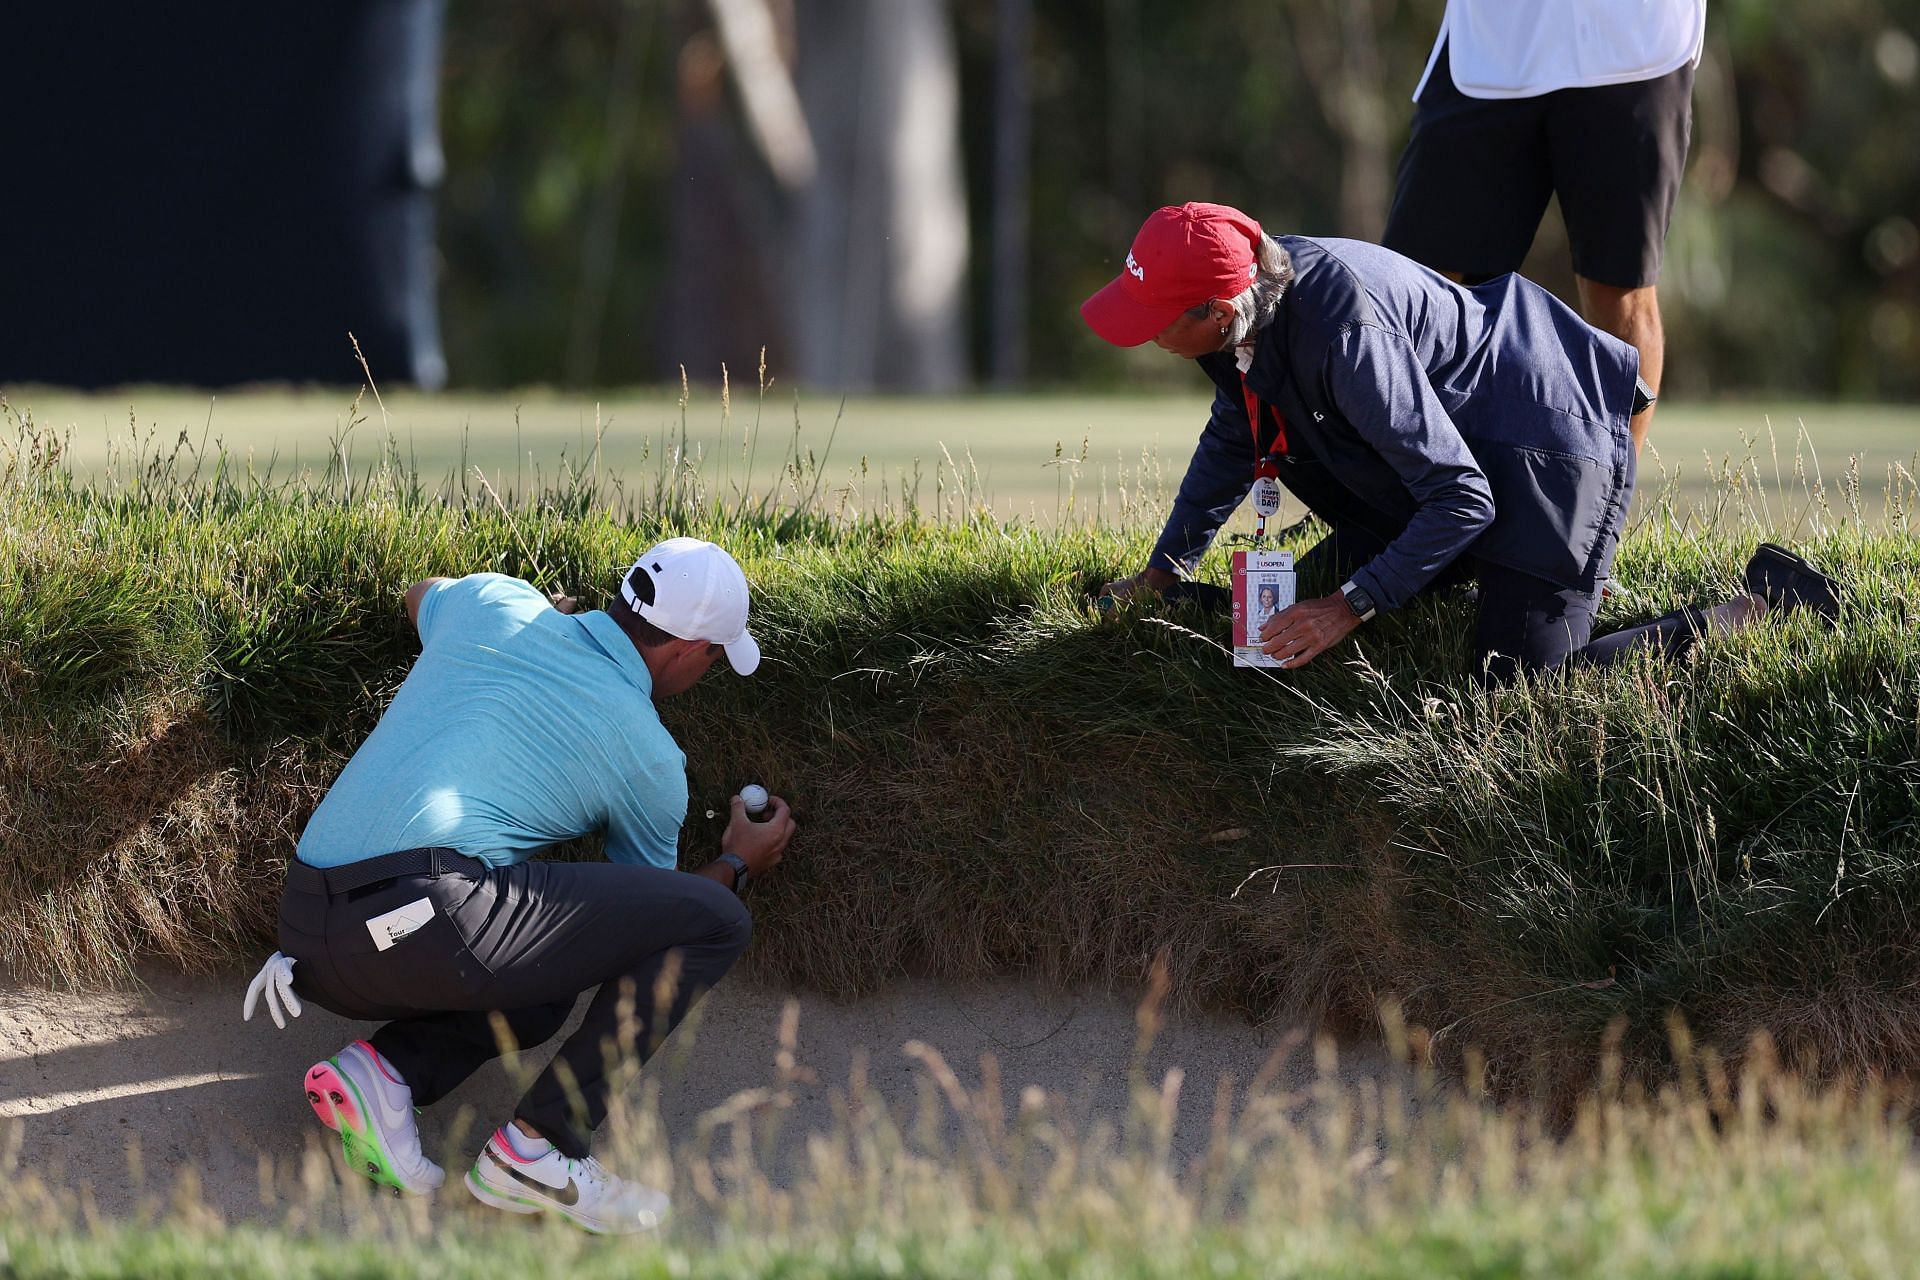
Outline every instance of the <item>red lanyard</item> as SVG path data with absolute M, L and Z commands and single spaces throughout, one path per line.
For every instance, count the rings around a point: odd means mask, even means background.
M 1268 456 L 1275 453 L 1288 454 L 1287 423 L 1277 406 L 1267 406 L 1272 415 L 1276 430 L 1272 447 L 1263 452 L 1259 437 L 1259 424 L 1261 403 L 1242 374 L 1242 385 L 1254 448 L 1256 468 L 1256 475 L 1277 475 L 1278 471 Z
M 1264 541 L 1267 517 L 1278 512 L 1280 503 L 1278 480 L 1279 470 L 1271 455 L 1275 453 L 1285 454 L 1288 448 L 1286 420 L 1276 406 L 1270 406 L 1276 430 L 1272 447 L 1263 451 L 1259 439 L 1260 403 L 1242 374 L 1242 385 L 1253 442 L 1255 458 L 1253 491 L 1256 513 L 1254 541 L 1256 548 Z

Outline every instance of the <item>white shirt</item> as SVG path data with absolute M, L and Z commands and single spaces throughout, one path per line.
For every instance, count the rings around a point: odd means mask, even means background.
M 1637 82 L 1657 78 L 1699 58 L 1704 38 L 1705 0 L 1448 0 L 1440 31 L 1413 100 L 1418 101 L 1443 46 L 1447 48 L 1453 81 L 1465 96 L 1486 99 L 1533 97 L 1561 89 Z

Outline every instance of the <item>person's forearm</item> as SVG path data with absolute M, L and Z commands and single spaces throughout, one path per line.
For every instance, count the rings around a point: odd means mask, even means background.
M 1376 557 L 1354 573 L 1352 578 L 1371 596 L 1377 609 L 1384 613 L 1402 607 L 1459 557 L 1492 520 L 1492 506 L 1475 493 L 1464 491 L 1453 502 L 1446 499 L 1425 503 L 1398 537 L 1388 544 Z
M 1161 568 L 1150 566 L 1135 576 L 1135 582 L 1155 592 L 1163 592 L 1180 582 L 1179 575 Z
M 696 869 L 691 873 L 717 882 L 730 889 L 736 888 L 736 873 L 733 867 L 717 860 Z
M 1193 522 L 1182 518 L 1177 506 L 1176 514 L 1169 522 L 1149 557 L 1146 572 L 1176 581 L 1192 572 L 1211 544 L 1218 531 L 1219 525 L 1210 521 Z
M 454 580 L 443 577 L 431 577 L 415 583 L 408 589 L 403 598 L 404 607 L 410 624 L 418 630 L 420 609 L 427 594 L 440 584 Z
M 1212 544 L 1219 530 L 1246 497 L 1253 484 L 1254 456 L 1245 418 L 1223 394 L 1217 394 L 1213 412 L 1183 476 L 1170 516 L 1147 564 L 1152 568 L 1179 576 L 1190 574 Z
M 1220 528 L 1244 500 L 1252 484 L 1251 467 L 1227 469 L 1213 459 L 1204 464 L 1198 452 L 1148 562 L 1149 569 L 1179 576 L 1190 574 L 1211 545 Z
M 1495 513 L 1490 482 L 1437 394 L 1411 341 L 1405 335 L 1358 325 L 1341 339 L 1325 370 L 1336 405 L 1355 432 L 1396 474 L 1414 501 L 1414 513 L 1403 531 L 1373 560 L 1352 576 L 1382 612 L 1399 608 L 1425 587 L 1491 524 Z

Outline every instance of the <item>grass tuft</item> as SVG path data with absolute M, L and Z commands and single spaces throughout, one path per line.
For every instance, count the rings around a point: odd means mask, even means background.
M 1382 996 L 1397 997 L 1427 1052 L 1458 1066 L 1477 1045 L 1497 1083 L 1576 1090 L 1609 1033 L 1633 1074 L 1670 1071 L 1669 1014 L 1736 1056 L 1756 1027 L 1813 1072 L 1901 1072 L 1920 1049 L 1911 977 L 1920 872 L 1920 653 L 1913 608 L 1920 553 L 1904 469 L 1889 480 L 1889 516 L 1869 526 L 1843 501 L 1859 480 L 1773 499 L 1735 467 L 1716 524 L 1655 501 L 1626 544 L 1603 629 L 1732 593 L 1765 511 L 1785 512 L 1803 548 L 1845 582 L 1851 603 L 1836 631 L 1799 618 L 1712 644 L 1690 667 L 1632 666 L 1482 697 L 1464 676 L 1470 606 L 1457 596 L 1426 600 L 1365 629 L 1350 650 L 1282 680 L 1225 666 L 1221 619 L 1132 608 L 1106 619 L 1085 607 L 1085 589 L 1140 562 L 1151 532 L 1141 518 L 1051 529 L 982 516 L 966 467 L 938 481 L 940 519 L 907 504 L 862 515 L 819 498 L 818 464 L 795 453 L 778 495 L 716 492 L 683 454 L 631 489 L 593 466 L 514 491 L 465 474 L 432 488 L 389 450 L 367 470 L 275 478 L 185 443 L 82 478 L 66 467 L 59 442 L 18 416 L 0 468 L 0 964 L 74 984 L 127 977 L 143 955 L 208 968 L 267 942 L 281 867 L 313 806 L 404 674 L 415 648 L 399 600 L 419 577 L 494 569 L 604 600 L 638 551 L 669 532 L 710 536 L 736 552 L 754 583 L 766 668 L 749 682 L 718 675 L 664 712 L 691 759 L 690 859 L 713 847 L 726 795 L 752 777 L 793 798 L 804 830 L 784 871 L 755 893 L 760 974 L 850 996 L 907 973 L 954 978 L 1017 974 L 1061 982 L 1132 983 L 1164 952 L 1180 999 L 1268 1018 L 1316 1015 L 1370 1026 Z
M 1208 1134 L 1187 1149 L 1173 1140 L 1185 1082 L 1177 1068 L 1156 1079 L 1135 1066 L 1127 1108 L 1110 1123 L 1090 1123 L 1074 1101 L 1036 1088 L 1005 1089 L 991 1058 L 975 1072 L 910 1043 L 920 1102 L 891 1105 L 861 1074 L 822 1086 L 794 1058 L 775 1079 L 716 1106 L 695 1133 L 670 1146 L 659 1123 L 657 1084 L 624 1093 L 596 1148 L 610 1166 L 670 1192 L 675 1207 L 661 1235 L 634 1240 L 593 1239 L 565 1226 L 497 1214 L 450 1187 L 435 1200 L 380 1197 L 341 1164 L 338 1147 L 260 1158 L 258 1221 L 229 1224 L 206 1201 L 191 1169 L 146 1183 L 141 1208 L 127 1221 L 102 1220 L 86 1195 L 46 1185 L 16 1145 L 0 1141 L 0 1272 L 24 1280 L 64 1277 L 454 1277 L 501 1271 L 530 1276 L 857 1279 L 885 1277 L 1286 1280 L 1313 1277 L 1829 1277 L 1865 1280 L 1912 1274 L 1920 1233 L 1911 1207 L 1920 1190 L 1909 1109 L 1886 1088 L 1811 1089 L 1758 1041 L 1739 1070 L 1675 1033 L 1673 1082 L 1651 1093 L 1624 1083 L 1613 1057 L 1564 1118 L 1439 1083 L 1428 1070 L 1392 1068 L 1344 1079 L 1331 1043 L 1313 1047 L 1314 1068 L 1296 1071 L 1279 1055 L 1256 1081 L 1219 1083 Z M 782 1134 L 793 1090 L 829 1089 L 837 1120 L 816 1132 Z

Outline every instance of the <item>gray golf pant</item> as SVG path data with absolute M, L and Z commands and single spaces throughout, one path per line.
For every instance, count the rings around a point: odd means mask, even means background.
M 347 1018 L 390 1021 L 370 1038 L 424 1107 L 444 1096 L 503 1049 L 495 1017 L 520 1050 L 543 1044 L 560 1030 L 580 993 L 597 986 L 583 1022 L 532 1085 L 514 1112 L 570 1156 L 586 1156 L 591 1133 L 605 1118 L 616 1065 L 645 1062 L 704 992 L 724 976 L 750 940 L 751 917 L 736 895 L 719 882 L 687 873 L 621 864 L 529 861 L 501 868 L 439 848 L 394 853 L 329 870 L 290 862 L 279 922 L 279 948 L 295 961 L 295 993 Z

